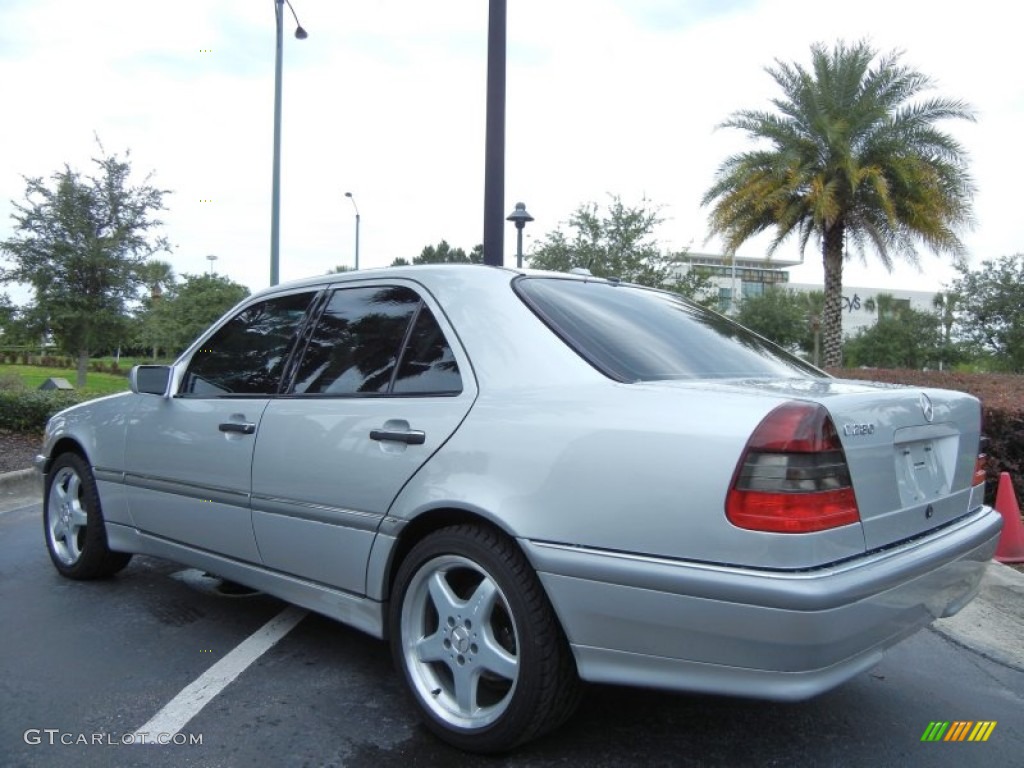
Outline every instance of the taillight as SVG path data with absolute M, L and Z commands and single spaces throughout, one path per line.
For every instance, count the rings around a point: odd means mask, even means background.
M 739 527 L 753 530 L 786 533 L 802 533 L 825 530 L 859 522 L 860 518 L 845 456 L 833 422 L 824 407 L 818 404 L 791 402 L 777 407 L 763 419 L 750 438 L 738 465 L 726 502 L 726 515 L 730 522 Z
M 982 436 L 979 441 L 979 452 L 977 456 L 971 486 L 982 484 L 986 481 L 987 448 L 989 440 L 986 436 Z

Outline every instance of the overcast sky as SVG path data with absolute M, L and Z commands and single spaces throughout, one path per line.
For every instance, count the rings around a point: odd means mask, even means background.
M 967 148 L 976 185 L 976 227 L 963 235 L 974 263 L 1024 250 L 1024 218 L 1019 214 L 1020 140 L 1024 133 L 1024 82 L 1017 59 L 1019 25 L 1011 20 L 1011 5 L 993 0 L 863 0 L 857 4 L 801 0 L 508 0 L 507 149 L 505 209 L 522 200 L 536 220 L 526 228 L 526 248 L 565 220 L 579 204 L 619 195 L 626 204 L 659 204 L 666 220 L 656 235 L 666 248 L 718 253 L 721 244 L 707 238 L 707 211 L 699 203 L 724 157 L 751 146 L 742 133 L 714 127 L 737 109 L 766 109 L 777 88 L 763 68 L 776 60 L 808 62 L 811 43 L 867 39 L 880 51 L 905 50 L 904 62 L 935 78 L 935 95 L 966 100 L 977 110 L 978 122 L 945 125 Z M 108 151 L 130 150 L 138 180 L 152 170 L 156 186 L 171 190 L 162 218 L 174 251 L 165 257 L 180 274 L 206 271 L 210 266 L 255 290 L 268 285 L 274 56 L 274 0 L 0 0 L 0 84 L 5 112 L 0 124 L 0 240 L 12 234 L 10 199 L 23 200 L 25 176 L 48 176 L 66 164 L 88 172 L 97 134 Z M 360 265 L 384 266 L 443 239 L 468 250 L 482 240 L 488 0 L 293 0 L 309 39 L 298 41 L 286 9 L 280 279 L 300 278 L 353 262 L 355 213 L 345 191 L 352 192 L 362 215 Z M 922 271 L 903 266 L 889 275 L 877 261 L 847 266 L 844 283 L 853 286 L 936 290 L 952 277 L 949 261 L 923 250 Z M 792 272 L 793 282 L 821 282 L 821 255 L 809 247 L 806 264 Z M 515 230 L 508 224 L 504 259 L 515 261 Z M 751 241 L 739 254 L 762 257 L 765 241 Z M 779 258 L 798 258 L 796 242 L 780 248 Z

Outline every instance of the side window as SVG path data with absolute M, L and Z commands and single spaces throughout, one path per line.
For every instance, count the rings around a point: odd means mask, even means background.
M 250 395 L 273 394 L 277 392 L 281 374 L 295 341 L 303 319 L 315 292 L 305 292 L 265 300 L 245 308 L 222 327 L 194 353 L 183 378 L 182 394 L 197 396 Z
M 419 296 L 410 289 L 402 287 L 341 288 L 335 291 L 310 339 L 297 374 L 294 391 L 298 393 L 319 394 L 382 394 L 388 392 L 400 351 L 411 321 L 420 305 Z
M 413 326 L 396 375 L 392 392 L 396 394 L 456 394 L 462 391 L 461 378 L 457 363 L 439 325 L 427 306 L 423 304 Z

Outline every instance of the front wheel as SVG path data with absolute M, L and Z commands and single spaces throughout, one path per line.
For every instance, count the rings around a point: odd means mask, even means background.
M 61 575 L 78 580 L 88 580 L 110 576 L 124 568 L 131 559 L 131 554 L 111 551 L 108 547 L 98 492 L 94 478 L 86 461 L 76 454 L 66 452 L 55 460 L 47 475 L 45 490 L 43 523 L 47 546 L 52 561 Z
M 439 530 L 417 544 L 402 563 L 396 578 L 390 610 L 391 645 L 393 656 L 430 730 L 456 747 L 477 752 L 503 751 L 556 727 L 571 714 L 579 698 L 579 680 L 567 642 L 535 573 L 513 542 L 497 532 L 481 526 L 463 525 Z

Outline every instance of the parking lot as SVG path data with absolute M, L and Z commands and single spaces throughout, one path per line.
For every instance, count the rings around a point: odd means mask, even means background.
M 302 615 L 274 598 L 221 592 L 216 580 L 164 561 L 139 556 L 114 580 L 86 583 L 66 581 L 53 570 L 43 545 L 38 500 L 26 498 L 8 500 L 0 515 L 0 644 L 3 674 L 0 686 L 0 764 L 20 766 L 194 765 L 199 766 L 456 766 L 486 764 L 515 766 L 730 765 L 958 765 L 1015 766 L 1024 762 L 1024 673 L 1010 663 L 986 657 L 930 629 L 894 649 L 878 667 L 818 699 L 792 704 L 603 687 L 590 687 L 576 716 L 559 731 L 510 755 L 488 759 L 462 754 L 438 742 L 418 724 L 414 708 L 405 699 L 385 644 L 316 615 Z M 931 721 L 996 721 L 985 743 L 927 743 L 920 739 Z M 158 715 L 190 719 L 174 733 L 144 729 Z M 266 626 L 295 626 L 268 640 Z M 262 653 L 252 650 L 260 639 L 274 643 Z M 223 673 L 225 658 L 237 667 Z

